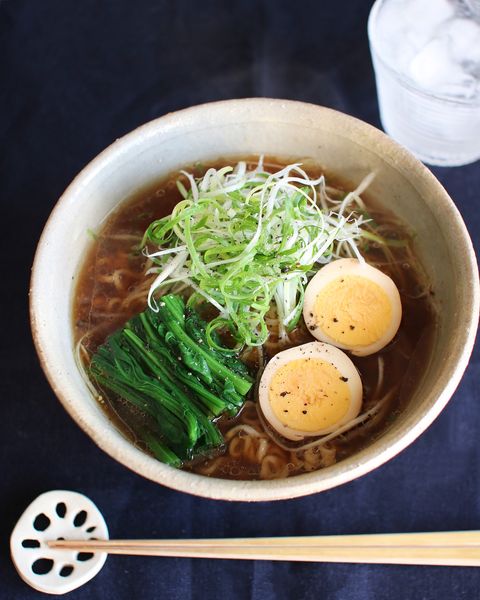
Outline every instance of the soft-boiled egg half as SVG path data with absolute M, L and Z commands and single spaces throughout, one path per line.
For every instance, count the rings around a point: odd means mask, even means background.
M 319 340 L 350 351 L 357 356 L 365 356 L 379 351 L 393 339 L 400 325 L 402 314 L 402 308 L 399 292 L 393 280 L 378 269 L 356 259 L 338 259 L 324 266 L 309 282 L 305 291 L 303 313 L 305 322 L 312 335 Z
M 298 441 L 310 436 L 325 435 L 334 431 L 358 415 L 362 402 L 362 385 L 360 377 L 354 365 L 348 356 L 336 347 L 320 342 L 312 342 L 280 352 L 269 361 L 261 377 L 258 393 L 260 406 L 264 417 L 273 428 L 285 438 Z

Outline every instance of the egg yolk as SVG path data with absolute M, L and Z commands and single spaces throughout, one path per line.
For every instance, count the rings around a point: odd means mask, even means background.
M 367 346 L 377 341 L 385 335 L 392 319 L 392 306 L 389 298 L 381 286 L 367 278 L 356 275 L 349 275 L 336 278 L 322 288 L 315 300 L 315 324 L 333 340 L 339 343 L 349 346 Z
M 315 358 L 302 358 L 290 362 L 278 368 L 273 375 L 269 387 L 269 401 L 275 415 L 280 421 L 284 425 L 300 431 L 313 432 L 329 427 L 340 421 L 348 411 L 350 404 L 350 390 L 347 384 L 348 379 L 342 376 L 341 372 L 329 362 Z

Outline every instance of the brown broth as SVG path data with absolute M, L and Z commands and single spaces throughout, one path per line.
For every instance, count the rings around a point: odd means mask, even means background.
M 402 383 L 379 417 L 328 443 L 328 452 L 310 451 L 308 457 L 305 453 L 285 450 L 268 437 L 268 451 L 273 469 L 271 474 L 264 469 L 257 458 L 265 444 L 241 431 L 234 436 L 241 441 L 231 442 L 216 456 L 197 461 L 183 468 L 206 475 L 236 479 L 254 479 L 278 476 L 275 463 L 288 465 L 283 475 L 294 475 L 330 464 L 347 457 L 381 435 L 406 405 L 427 364 L 433 337 L 435 318 L 430 296 L 433 292 L 428 287 L 423 271 L 408 249 L 396 248 L 392 250 L 396 266 L 387 263 L 381 267 L 396 283 L 400 293 L 403 311 L 402 323 L 395 339 L 379 353 L 362 358 L 351 356 L 361 375 L 364 391 L 364 407 L 368 409 L 378 374 L 378 356 L 383 359 L 386 382 Z M 78 275 L 73 306 L 73 324 L 75 341 L 83 340 L 83 345 L 90 354 L 114 331 L 135 314 L 145 309 L 150 279 L 144 277 L 145 257 L 137 250 L 144 232 L 151 222 L 169 214 L 181 197 L 175 184 L 179 174 L 175 174 L 143 189 L 120 205 L 101 227 Z M 146 450 L 135 434 L 137 426 L 149 426 L 149 418 L 124 400 L 100 389 L 99 400 L 109 417 L 132 442 Z M 242 423 L 262 432 L 264 428 L 253 403 L 249 402 L 235 418 L 220 417 L 218 425 L 224 435 Z M 407 238 L 407 232 L 390 213 L 367 201 L 370 213 L 377 223 L 383 225 L 389 236 Z M 292 336 L 295 345 L 314 340 L 302 324 L 295 331 Z M 371 246 L 364 254 L 368 262 L 380 262 L 385 259 L 381 249 Z M 270 359 L 278 350 L 273 334 L 265 348 L 265 354 Z M 328 184 L 342 190 L 352 187 L 340 184 L 338 177 L 327 177 Z M 195 165 L 187 170 L 201 176 L 207 167 L 202 165 Z M 287 164 L 284 160 L 271 159 L 265 163 L 272 168 Z M 219 167 L 231 163 L 231 159 L 217 161 L 209 166 Z M 307 169 L 312 177 L 322 171 L 317 167 Z M 231 447 L 244 446 L 239 456 Z M 249 400 L 255 400 L 253 391 Z

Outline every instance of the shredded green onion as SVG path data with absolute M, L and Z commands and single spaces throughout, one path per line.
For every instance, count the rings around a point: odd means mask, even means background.
M 159 310 L 156 300 L 173 283 L 183 281 L 219 311 L 219 316 L 210 323 L 209 334 L 219 328 L 229 329 L 239 347 L 261 345 L 267 340 L 269 333 L 265 320 L 268 311 L 275 305 L 280 328 L 278 337 L 283 338 L 298 324 L 302 311 L 304 288 L 309 278 L 324 264 L 341 257 L 355 257 L 363 261 L 357 245 L 366 232 L 362 227 L 369 220 L 360 213 L 366 209 L 360 196 L 373 178 L 373 173 L 369 174 L 354 191 L 340 197 L 330 197 L 324 176 L 312 180 L 299 164 L 291 164 L 274 173 L 265 171 L 262 157 L 252 170 L 243 162 L 218 169 L 209 168 L 203 177 L 195 179 L 192 174 L 182 171 L 188 182 L 189 189 L 179 180 L 178 188 L 183 198 L 169 215 L 150 224 L 143 238 L 144 253 L 153 261 L 153 267 L 147 272 L 157 274 L 148 294 L 148 304 L 153 311 Z

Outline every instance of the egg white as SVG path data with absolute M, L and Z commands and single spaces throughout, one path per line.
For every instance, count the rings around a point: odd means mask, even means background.
M 395 336 L 399 328 L 402 316 L 402 307 L 399 292 L 393 280 L 380 270 L 364 262 L 354 259 L 338 259 L 324 266 L 309 282 L 305 291 L 303 314 L 305 322 L 312 335 L 319 340 L 334 345 L 339 348 L 350 351 L 356 356 L 366 356 L 377 352 L 386 346 Z M 331 282 L 341 277 L 347 277 L 351 275 L 363 277 L 378 285 L 386 295 L 390 303 L 391 309 L 391 318 L 383 335 L 373 342 L 367 345 L 350 345 L 333 338 L 323 329 L 318 324 L 316 310 L 316 300 L 321 291 Z M 369 307 L 373 319 L 375 314 L 375 306 Z
M 329 434 L 356 417 L 359 413 L 361 408 L 363 391 L 362 384 L 359 374 L 354 364 L 346 354 L 334 346 L 319 342 L 311 342 L 280 352 L 271 359 L 263 372 L 259 385 L 258 393 L 259 403 L 264 417 L 273 428 L 284 437 L 288 439 L 298 441 L 305 438 Z M 328 363 L 335 367 L 343 377 L 347 378 L 346 384 L 349 390 L 349 407 L 343 417 L 329 427 L 313 431 L 303 431 L 286 426 L 275 414 L 270 403 L 269 390 L 272 378 L 279 368 L 293 361 L 307 358 L 319 359 Z

